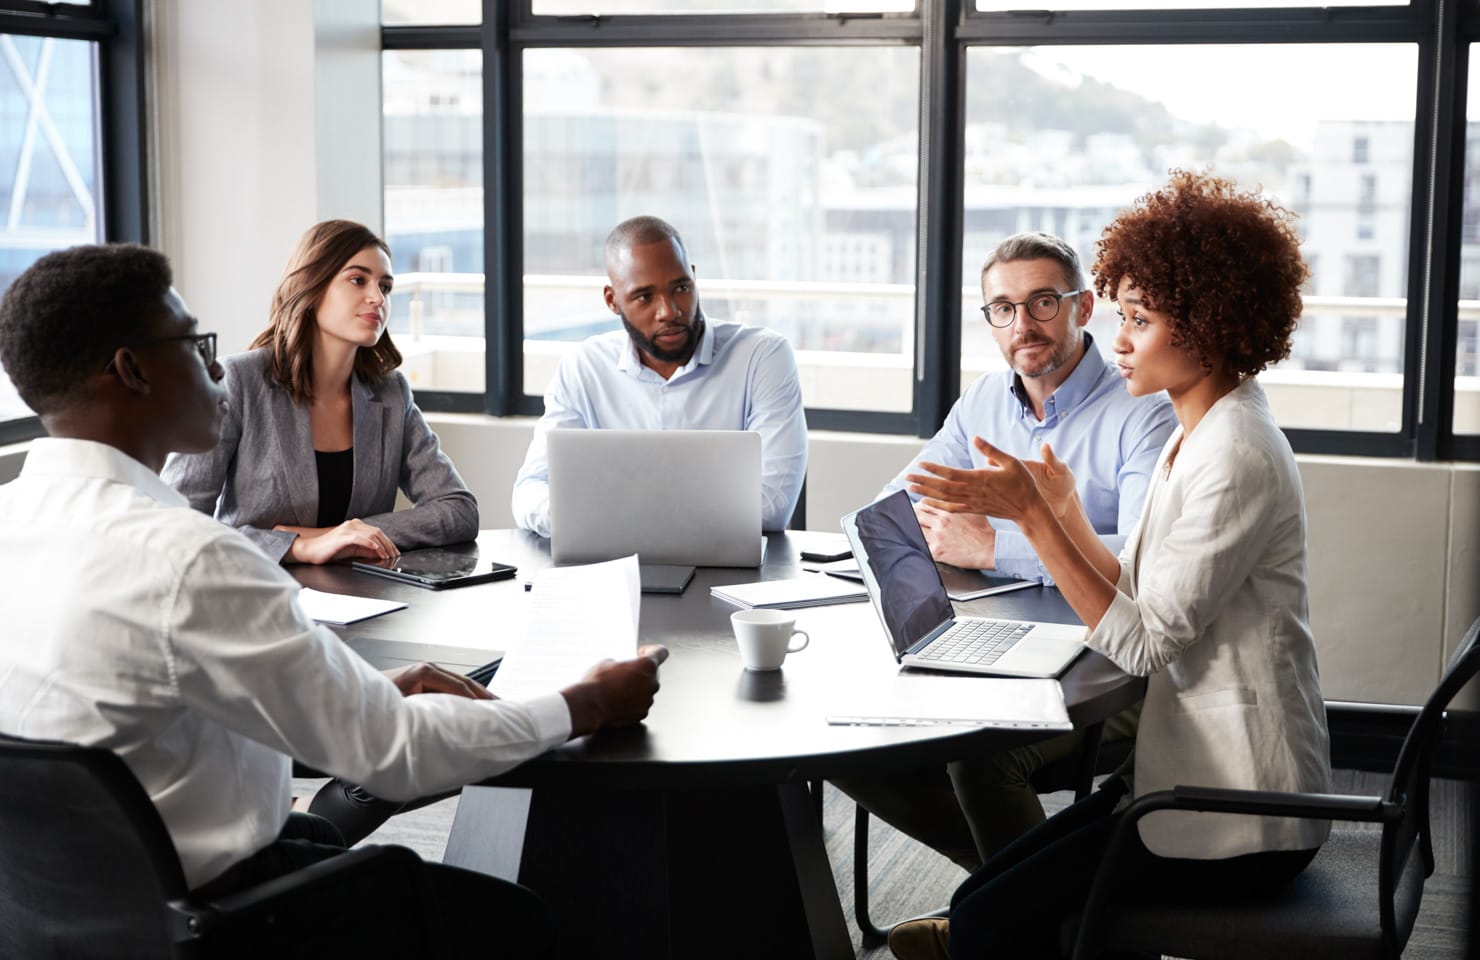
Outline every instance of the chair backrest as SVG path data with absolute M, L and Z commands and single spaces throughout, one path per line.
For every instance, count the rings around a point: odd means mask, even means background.
M 0 736 L 0 957 L 171 957 L 172 941 L 165 903 L 186 894 L 185 880 L 173 844 L 152 802 L 122 760 L 109 750 Z
M 1467 632 L 1438 685 L 1423 706 L 1404 740 L 1385 799 L 1404 808 L 1402 821 L 1385 826 L 1379 870 L 1381 920 L 1384 931 L 1395 931 L 1394 898 L 1401 875 L 1408 866 L 1416 844 L 1419 848 L 1424 876 L 1432 873 L 1434 865 L 1429 819 L 1429 777 L 1432 760 L 1443 730 L 1445 710 L 1455 695 L 1480 672 L 1480 618 Z

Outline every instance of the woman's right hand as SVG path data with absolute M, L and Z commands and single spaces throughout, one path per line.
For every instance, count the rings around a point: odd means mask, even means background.
M 382 530 L 359 519 L 351 519 L 333 527 L 313 529 L 293 528 L 275 528 L 293 530 L 299 534 L 290 545 L 285 561 L 318 565 L 345 559 L 382 560 L 397 557 L 400 551 Z
M 1034 478 L 1040 492 L 1056 517 L 1062 520 L 1076 501 L 1076 488 L 1075 479 L 1069 467 L 1055 456 L 1049 444 L 1045 442 L 1041 447 L 1042 461 L 1022 461 Z

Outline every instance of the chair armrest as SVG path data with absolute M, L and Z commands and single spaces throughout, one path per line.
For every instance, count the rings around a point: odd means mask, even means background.
M 1390 822 L 1402 818 L 1402 805 L 1385 801 L 1379 796 L 1357 796 L 1234 789 L 1178 785 L 1169 791 L 1161 791 L 1138 798 L 1127 807 L 1125 820 L 1136 821 L 1151 811 L 1172 809 L 1309 819 L 1332 819 L 1363 822 Z
M 1151 812 L 1175 810 L 1312 819 L 1386 823 L 1400 820 L 1404 812 L 1400 804 L 1389 802 L 1378 796 L 1356 796 L 1218 788 L 1178 785 L 1172 789 L 1146 794 L 1129 804 L 1117 825 L 1098 868 L 1082 913 L 1073 953 L 1074 960 L 1082 960 L 1091 956 L 1105 902 L 1114 884 L 1114 871 L 1131 833 L 1140 819 Z
M 395 846 L 372 846 L 352 850 L 209 903 L 174 901 L 169 904 L 178 941 L 204 940 L 212 944 L 211 956 L 281 956 L 288 945 L 332 935 L 335 943 L 348 948 L 357 943 L 373 951 L 384 946 L 397 955 L 421 955 L 394 949 L 398 944 L 421 945 L 436 943 L 434 903 L 427 890 L 422 861 L 412 850 Z

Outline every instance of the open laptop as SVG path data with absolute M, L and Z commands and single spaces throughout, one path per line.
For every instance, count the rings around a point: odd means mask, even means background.
M 547 434 L 552 559 L 557 563 L 599 562 L 637 553 L 640 563 L 730 567 L 759 567 L 765 550 L 761 524 L 761 437 L 755 432 L 708 430 L 622 430 L 566 429 Z
M 893 648 L 895 659 L 902 665 L 948 671 L 1018 677 L 1057 678 L 1083 649 L 1084 626 L 956 616 L 907 494 L 900 491 L 844 517 L 842 521 L 869 594 Z

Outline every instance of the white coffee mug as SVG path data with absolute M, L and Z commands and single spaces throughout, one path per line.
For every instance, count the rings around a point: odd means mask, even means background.
M 795 616 L 790 611 L 765 609 L 749 609 L 733 612 L 731 620 L 742 662 L 746 669 L 760 671 L 780 669 L 788 653 L 798 652 L 808 645 L 810 636 L 804 631 L 794 630 Z M 800 638 L 800 644 L 794 643 L 795 638 Z

